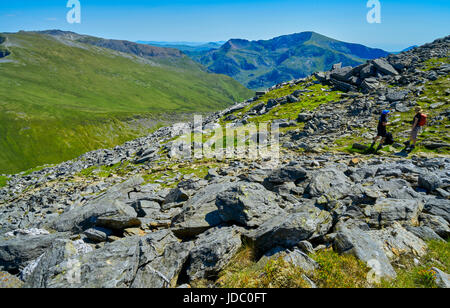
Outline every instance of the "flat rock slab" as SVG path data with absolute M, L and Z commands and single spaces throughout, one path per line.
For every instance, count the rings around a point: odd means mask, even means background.
M 379 198 L 374 206 L 368 207 L 366 213 L 369 214 L 369 223 L 371 226 L 379 228 L 392 225 L 396 222 L 407 225 L 415 226 L 419 225 L 419 215 L 423 208 L 423 203 L 419 200 L 418 200 Z
M 9 239 L 8 240 L 0 241 L 0 270 L 7 270 L 7 271 L 23 269 L 29 261 L 31 261 L 42 255 L 52 244 L 55 240 L 67 237 L 68 235 L 64 233 L 59 233 L 55 234 L 30 236 L 20 236 Z
M 217 195 L 216 205 L 217 205 L 221 219 L 225 222 L 231 222 L 250 227 L 255 227 L 260 225 L 265 221 L 279 214 L 283 213 L 283 211 L 278 205 L 277 197 L 273 192 L 266 190 L 266 188 L 260 184 L 256 183 L 239 182 L 232 185 L 231 187 Z
M 174 234 L 180 237 L 192 237 L 198 235 L 211 228 L 219 225 L 223 222 L 219 214 L 219 211 L 216 205 L 216 197 L 219 193 L 225 191 L 233 184 L 229 182 L 224 183 L 219 183 L 210 185 L 200 190 L 190 199 L 185 203 L 182 209 L 182 212 L 174 217 L 172 221 L 172 230 Z
M 254 246 L 258 254 L 263 254 L 272 248 L 278 246 L 289 248 L 294 246 L 302 241 L 319 237 L 324 235 L 328 232 L 332 225 L 332 218 L 329 212 L 319 210 L 318 208 L 311 206 L 302 206 L 299 212 L 290 214 L 287 213 L 275 216 L 256 229 L 251 231 L 244 235 Z

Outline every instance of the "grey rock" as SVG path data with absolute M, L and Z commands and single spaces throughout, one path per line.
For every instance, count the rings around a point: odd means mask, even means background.
M 154 216 L 160 213 L 161 209 L 161 207 L 159 203 L 154 201 L 143 200 L 139 200 L 135 202 L 132 204 L 133 207 L 137 213 L 138 217 L 143 217 Z
M 428 241 L 433 240 L 443 241 L 443 239 L 430 228 L 426 226 L 412 227 L 414 226 L 407 226 L 406 229 L 424 241 Z
M 234 227 L 218 227 L 201 234 L 195 242 L 194 247 L 191 251 L 190 256 L 190 262 L 187 269 L 187 273 L 191 280 L 202 279 L 210 279 L 215 277 L 224 267 L 228 265 L 231 260 L 238 251 L 242 245 L 240 232 L 238 228 Z
M 53 242 L 59 239 L 67 237 L 67 234 L 63 233 L 55 233 L 57 234 L 30 236 L 19 236 L 12 239 L 0 241 L 0 270 L 5 270 L 9 271 L 22 269 L 26 266 L 28 262 L 38 258 L 51 246 Z
M 317 238 L 326 234 L 332 226 L 332 217 L 328 212 L 319 210 L 317 207 L 303 205 L 299 208 L 297 213 L 289 214 L 287 213 L 275 216 L 256 229 L 248 232 L 245 236 L 254 246 L 257 252 L 261 254 L 276 246 L 282 246 L 288 248 L 293 247 L 302 241 Z
M 255 183 L 237 182 L 225 191 L 218 194 L 216 204 L 218 208 L 221 219 L 225 222 L 233 222 L 250 227 L 255 227 L 260 225 L 265 221 L 274 216 L 281 214 L 284 211 L 278 206 L 277 198 L 275 194 L 265 189 L 261 184 Z
M 60 215 L 56 220 L 51 223 L 51 227 L 60 232 L 68 231 L 77 232 L 81 232 L 97 225 L 98 226 L 115 229 L 120 229 L 130 227 L 137 226 L 141 223 L 137 219 L 137 213 L 131 206 L 126 203 L 130 201 L 127 194 L 144 181 L 141 177 L 133 177 L 123 183 L 118 184 L 99 197 L 83 205 L 79 205 Z
M 20 288 L 22 287 L 24 283 L 17 277 L 7 272 L 0 271 L 0 289 L 15 289 Z
M 368 265 L 368 266 L 377 271 L 380 278 L 396 278 L 396 273 L 384 251 L 383 246 L 381 242 L 373 238 L 366 232 L 358 228 L 347 227 L 345 224 L 342 224 L 336 228 L 337 232 L 334 244 L 336 250 L 340 253 L 349 254 L 353 255 Z
M 338 80 L 346 82 L 348 79 L 352 74 L 353 68 L 349 66 L 345 67 L 339 68 L 334 69 L 331 73 L 331 77 Z
M 175 188 L 170 191 L 170 192 L 166 197 L 164 201 L 164 204 L 173 203 L 177 203 L 186 201 L 189 199 L 189 195 L 183 189 L 177 188 Z
M 81 241 L 73 241 L 66 239 L 62 240 L 56 240 L 40 258 L 36 260 L 32 271 L 22 279 L 26 280 L 25 287 L 30 288 L 45 288 L 50 287 L 49 283 L 51 282 L 57 266 L 64 262 L 71 267 L 75 267 L 75 271 L 70 271 L 66 273 L 66 277 L 71 281 L 71 279 L 77 279 L 76 275 L 80 264 L 76 264 L 76 262 L 72 262 L 77 256 L 92 252 L 92 248 Z
M 187 261 L 192 247 L 192 243 L 179 243 L 171 233 L 166 233 L 167 230 L 159 231 L 160 234 L 152 234 L 142 239 L 140 243 L 141 250 L 141 254 L 139 266 L 136 276 L 131 286 L 133 288 L 159 288 L 176 287 L 178 277 Z M 160 240 L 161 235 L 165 238 Z
M 430 214 L 444 218 L 446 221 L 450 223 L 450 200 L 432 198 L 427 201 L 425 205 L 424 212 Z
M 398 73 L 386 60 L 379 58 L 381 59 L 376 59 L 372 61 L 377 70 L 386 75 L 398 75 Z
M 420 222 L 421 226 L 425 226 L 430 228 L 437 234 L 444 239 L 446 239 L 450 237 L 450 224 L 443 218 L 439 216 L 436 216 L 422 213 L 420 216 Z
M 418 225 L 419 220 L 418 219 L 423 207 L 423 203 L 418 200 L 395 199 L 383 198 L 379 198 L 374 206 L 371 206 L 366 210 L 369 217 L 369 224 L 374 227 L 383 227 L 391 225 L 395 222 L 398 222 L 405 225 Z
M 341 171 L 334 169 L 323 169 L 313 173 L 308 188 L 307 186 L 306 192 L 313 197 L 319 197 L 325 195 L 335 199 L 340 199 L 346 197 L 350 192 L 351 186 L 351 182 L 347 176 Z
M 294 164 L 291 164 L 274 171 L 268 176 L 267 181 L 274 184 L 279 184 L 289 182 L 295 182 L 305 180 L 307 175 L 307 171 L 301 166 L 297 164 L 293 163 Z
M 307 122 L 312 119 L 313 115 L 308 113 L 300 113 L 298 116 L 297 120 L 299 123 L 303 123 Z
M 26 284 L 31 287 L 66 288 L 122 288 L 126 287 L 149 288 L 174 287 L 179 274 L 188 257 L 191 246 L 187 243 L 180 243 L 169 230 L 164 230 L 152 233 L 144 237 L 128 237 L 106 245 L 102 248 L 86 253 L 76 253 L 76 249 L 71 248 L 69 243 L 54 247 L 47 255 L 43 256 L 32 277 Z
M 299 248 L 301 250 L 306 253 L 313 253 L 314 251 L 314 249 L 311 243 L 307 241 L 302 241 L 297 244 L 297 245 Z
M 427 252 L 427 244 L 422 240 L 416 236 L 412 233 L 403 228 L 400 224 L 395 223 L 391 226 L 380 230 L 373 230 L 368 232 L 369 235 L 376 240 L 382 243 L 386 256 L 391 260 L 398 260 L 402 255 L 406 255 L 418 257 L 423 257 Z
M 258 266 L 264 266 L 270 260 L 275 260 L 279 258 L 283 258 L 283 260 L 300 268 L 307 273 L 311 273 L 318 268 L 318 263 L 316 262 L 307 255 L 301 251 L 297 249 L 290 250 L 282 247 L 275 247 L 263 255 L 258 262 Z
M 216 198 L 219 193 L 228 189 L 232 184 L 228 182 L 223 183 L 218 183 L 207 186 L 200 190 L 191 198 L 185 203 L 180 214 L 174 217 L 172 221 L 172 229 L 175 234 L 180 237 L 193 237 L 207 230 L 208 229 L 219 225 L 223 222 L 220 216 L 216 203 Z
M 436 285 L 440 288 L 446 288 L 446 289 L 450 288 L 450 275 L 444 272 L 437 268 L 434 267 L 430 270 L 433 270 L 436 274 Z
M 108 240 L 108 237 L 112 235 L 113 234 L 112 230 L 104 228 L 99 227 L 95 227 L 85 231 L 84 234 L 88 239 L 94 242 L 104 242 Z
M 388 92 L 386 96 L 387 100 L 391 102 L 403 101 L 405 99 L 409 92 L 407 91 L 396 91 L 392 90 Z
M 423 188 L 430 192 L 431 192 L 442 186 L 442 181 L 436 174 L 432 173 L 428 173 L 424 174 L 420 174 L 419 177 L 418 181 L 419 187 Z

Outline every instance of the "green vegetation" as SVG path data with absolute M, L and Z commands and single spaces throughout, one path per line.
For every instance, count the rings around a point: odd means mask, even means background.
M 9 179 L 9 178 L 4 176 L 0 176 L 0 188 L 5 187 Z
M 49 163 L 57 163 L 74 158 L 90 150 L 113 146 L 148 133 L 157 125 L 172 117 L 179 113 L 208 112 L 221 109 L 234 102 L 251 96 L 252 92 L 227 76 L 204 73 L 201 68 L 189 70 L 154 63 L 148 60 L 106 49 L 55 38 L 44 34 L 20 32 L 16 34 L 4 34 L 11 54 L 7 58 L 9 62 L 0 63 L 0 121 L 0 172 L 13 173 Z
M 312 258 L 319 264 L 319 268 L 313 274 L 311 278 L 320 288 L 361 288 L 368 287 L 367 276 L 369 269 L 363 262 L 350 255 L 340 255 L 332 250 L 323 250 L 309 256 Z
M 156 184 L 160 184 L 164 188 L 172 188 L 176 187 L 181 180 L 180 178 L 176 178 L 177 175 L 183 175 L 181 176 L 189 175 L 200 178 L 204 178 L 208 173 L 209 169 L 218 167 L 220 164 L 216 162 L 205 160 L 197 161 L 188 164 L 178 164 L 176 163 L 164 165 L 163 167 L 156 167 L 151 170 L 147 173 L 142 175 L 146 183 Z
M 112 166 L 93 166 L 89 168 L 87 168 L 79 172 L 76 176 L 86 178 L 96 177 L 97 178 L 106 178 L 114 176 L 122 176 L 127 175 L 128 171 L 127 166 L 129 165 L 129 161 L 124 163 L 118 163 Z
M 30 175 L 35 172 L 37 172 L 49 167 L 51 167 L 54 165 L 46 165 L 44 166 L 40 166 L 33 168 L 27 170 L 22 173 L 22 176 L 26 176 Z
M 422 258 L 419 266 L 414 265 L 412 258 L 404 258 L 395 263 L 395 267 L 398 277 L 391 281 L 383 281 L 379 284 L 371 285 L 366 278 L 370 270 L 364 263 L 351 255 L 341 255 L 330 249 L 322 250 L 308 255 L 318 263 L 319 267 L 313 273 L 309 273 L 285 261 L 281 258 L 262 261 L 257 262 L 254 258 L 254 253 L 250 245 L 244 245 L 224 270 L 218 276 L 217 281 L 209 281 L 203 280 L 194 282 L 192 287 L 206 287 L 210 285 L 226 288 L 307 288 L 311 286 L 304 277 L 306 276 L 320 288 L 364 288 L 371 287 L 394 288 L 425 288 L 436 287 L 435 276 L 431 268 L 436 267 L 445 272 L 450 272 L 450 241 L 432 241 L 428 243 L 429 249 L 427 255 Z
M 230 265 L 220 273 L 217 283 L 220 287 L 229 288 L 240 288 L 244 287 L 257 288 L 307 288 L 311 287 L 305 278 L 305 276 L 312 280 L 318 287 L 325 288 L 356 288 L 368 286 L 366 277 L 369 270 L 363 263 L 352 256 L 348 255 L 339 255 L 331 250 L 320 251 L 309 256 L 318 262 L 319 268 L 312 273 L 308 273 L 281 258 L 268 260 L 268 262 L 257 262 L 253 259 L 254 255 L 252 250 L 249 246 L 245 246 L 235 257 L 230 263 Z
M 428 243 L 428 253 L 425 257 L 421 259 L 421 265 L 417 266 L 414 263 L 412 258 L 403 258 L 397 265 L 396 269 L 398 276 L 394 281 L 383 281 L 381 285 L 382 287 L 391 288 L 436 288 L 435 278 L 435 274 L 431 269 L 435 267 L 447 273 L 450 272 L 450 240 L 445 241 L 432 241 Z
M 446 57 L 447 58 L 435 58 L 429 59 L 429 60 L 424 62 L 424 69 L 425 71 L 429 71 L 436 68 L 441 66 L 443 64 L 450 64 L 450 58 Z
M 274 108 L 267 113 L 261 116 L 255 116 L 248 120 L 252 123 L 263 123 L 270 122 L 277 119 L 296 120 L 299 113 L 316 109 L 318 106 L 335 101 L 339 101 L 342 92 L 338 91 L 331 91 L 329 86 L 318 84 L 311 84 L 310 81 L 314 82 L 316 78 L 312 78 L 307 81 L 298 84 L 294 86 L 287 85 L 279 89 L 274 90 L 261 97 L 259 100 L 251 104 L 242 110 L 236 112 L 233 114 L 239 118 L 251 109 L 262 102 L 266 103 L 271 99 L 275 99 L 292 94 L 295 90 L 308 90 L 312 92 L 305 93 L 300 99 L 299 102 L 280 105 Z M 288 129 L 296 129 L 297 127 Z

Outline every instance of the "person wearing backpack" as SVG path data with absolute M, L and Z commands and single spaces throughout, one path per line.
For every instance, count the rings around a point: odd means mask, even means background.
M 390 110 L 383 110 L 378 123 L 377 131 L 377 135 L 374 140 L 372 144 L 368 150 L 368 152 L 372 152 L 372 151 L 378 140 L 378 139 L 382 138 L 381 139 L 379 146 L 375 151 L 376 154 L 382 148 L 386 140 L 387 135 L 388 137 L 387 126 L 389 125 L 388 120 L 388 115 L 390 114 Z
M 406 145 L 407 145 L 406 149 L 407 151 L 411 151 L 415 149 L 416 144 L 418 135 L 422 132 L 423 128 L 423 127 L 427 125 L 427 115 L 423 113 L 423 109 L 419 106 L 415 108 L 416 114 L 413 120 L 413 125 L 412 127 L 410 141 L 408 141 Z

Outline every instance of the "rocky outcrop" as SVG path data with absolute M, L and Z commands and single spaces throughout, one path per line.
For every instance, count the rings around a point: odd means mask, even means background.
M 315 239 L 326 234 L 332 226 L 332 222 L 331 215 L 327 212 L 314 207 L 300 205 L 298 210 L 294 213 L 277 215 L 268 220 L 255 230 L 248 232 L 245 236 L 252 244 L 258 253 L 262 253 L 274 247 L 279 246 L 290 248 L 304 240 Z

